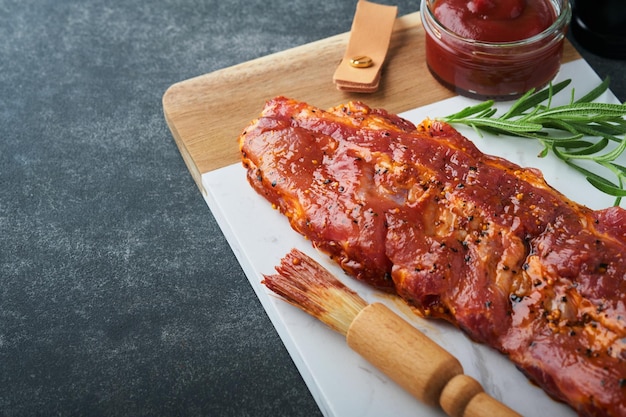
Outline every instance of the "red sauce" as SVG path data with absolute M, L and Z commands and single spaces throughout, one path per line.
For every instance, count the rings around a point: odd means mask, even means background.
M 427 7 L 423 14 L 424 26 L 426 30 L 426 57 L 429 68 L 435 77 L 446 86 L 462 94 L 482 98 L 511 99 L 521 95 L 530 89 L 543 87 L 555 76 L 560 67 L 563 41 L 570 15 L 569 5 L 566 0 L 562 0 L 562 12 L 567 18 L 562 19 L 550 0 L 424 0 L 422 7 Z M 552 25 L 559 20 L 559 25 Z
M 554 9 L 547 0 L 438 0 L 435 4 L 433 11 L 439 22 L 456 34 L 468 39 L 492 42 L 503 42 L 523 40 L 540 33 L 549 27 L 556 19 L 556 14 Z

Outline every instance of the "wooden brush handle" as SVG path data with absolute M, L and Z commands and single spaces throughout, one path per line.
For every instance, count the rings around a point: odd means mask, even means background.
M 459 374 L 452 378 L 445 386 L 441 394 L 439 401 L 442 408 L 449 416 L 456 417 L 483 417 L 488 416 L 509 417 L 518 416 L 520 415 L 484 392 L 480 383 L 471 377 L 463 374 Z
M 519 415 L 501 403 L 488 396 L 477 381 L 463 374 L 463 367 L 456 358 L 382 304 L 374 303 L 364 308 L 353 321 L 347 333 L 347 342 L 349 346 L 415 397 L 430 405 L 441 405 L 448 415 L 455 417 L 467 417 L 495 415 L 505 417 Z

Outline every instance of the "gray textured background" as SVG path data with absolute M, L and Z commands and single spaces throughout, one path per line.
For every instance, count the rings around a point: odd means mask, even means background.
M 350 30 L 355 1 L 159 0 L 148 2 L 78 0 L 0 0 L 0 308 L 0 416 L 63 415 L 153 416 L 162 415 L 312 416 L 320 413 L 253 292 L 184 165 L 162 116 L 161 96 L 175 82 Z M 623 101 L 626 96 L 623 62 L 608 61 L 584 54 L 601 76 L 612 75 L 613 87 Z M 401 15 L 418 10 L 417 0 L 396 2 Z

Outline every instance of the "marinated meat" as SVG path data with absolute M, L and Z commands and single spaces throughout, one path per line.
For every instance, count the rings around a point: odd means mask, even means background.
M 626 416 L 626 210 L 616 207 L 595 211 L 573 202 L 547 184 L 538 170 L 523 168 L 501 158 L 482 154 L 474 144 L 444 122 L 427 120 L 417 126 L 397 116 L 355 101 L 326 111 L 280 96 L 268 102 L 261 115 L 238 138 L 250 185 L 288 218 L 292 227 L 333 258 L 348 274 L 385 291 L 395 292 L 425 316 L 447 320 L 465 331 L 471 338 L 503 352 L 533 381 L 555 398 L 571 405 L 581 415 Z

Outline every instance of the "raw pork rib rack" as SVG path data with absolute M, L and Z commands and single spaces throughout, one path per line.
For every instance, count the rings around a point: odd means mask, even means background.
M 626 211 L 616 207 L 595 211 L 573 202 L 545 183 L 541 173 L 480 152 L 470 141 L 444 122 L 426 120 L 417 127 L 404 119 L 355 101 L 326 111 L 279 96 L 267 103 L 261 115 L 239 137 L 243 163 L 247 169 L 249 184 L 287 217 L 292 227 L 338 263 L 350 275 L 383 290 L 396 293 L 427 317 L 442 318 L 464 330 L 469 336 L 506 354 L 527 376 L 555 398 L 570 404 L 580 415 L 626 416 Z

